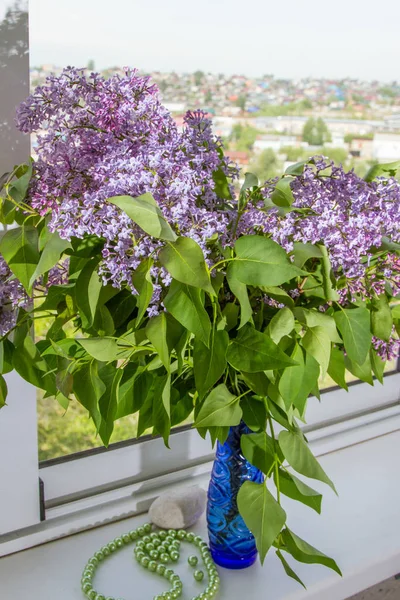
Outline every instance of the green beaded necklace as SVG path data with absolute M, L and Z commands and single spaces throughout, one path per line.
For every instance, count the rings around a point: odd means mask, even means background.
M 178 562 L 180 555 L 179 551 L 182 540 L 194 544 L 198 548 L 208 575 L 208 585 L 205 591 L 196 596 L 191 600 L 213 600 L 219 589 L 220 581 L 217 570 L 206 543 L 202 538 L 184 530 L 164 530 L 152 531 L 152 525 L 148 523 L 117 538 L 104 546 L 90 558 L 83 572 L 81 582 L 82 590 L 89 600 L 115 600 L 111 597 L 107 597 L 93 589 L 92 580 L 98 564 L 108 556 L 126 545 L 135 542 L 134 555 L 138 563 L 143 567 L 168 580 L 172 585 L 170 590 L 155 596 L 153 600 L 173 600 L 182 596 L 183 584 L 179 576 L 170 568 L 165 565 L 171 562 Z M 199 582 L 203 580 L 205 574 L 200 570 L 196 570 L 193 577 Z M 198 564 L 198 557 L 193 555 L 188 558 L 188 564 L 194 567 Z

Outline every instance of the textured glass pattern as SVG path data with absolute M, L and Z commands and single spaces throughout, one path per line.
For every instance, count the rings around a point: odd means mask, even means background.
M 247 479 L 261 484 L 264 477 L 261 471 L 249 463 L 241 453 L 240 442 L 241 435 L 251 432 L 243 422 L 239 426 L 231 427 L 227 440 L 223 445 L 218 442 L 217 449 L 208 491 L 208 499 L 207 514 L 210 549 L 214 560 L 218 565 L 232 569 L 238 569 L 248 567 L 256 561 L 257 553 L 254 537 L 245 524 L 238 511 L 237 504 L 237 495 L 241 485 Z

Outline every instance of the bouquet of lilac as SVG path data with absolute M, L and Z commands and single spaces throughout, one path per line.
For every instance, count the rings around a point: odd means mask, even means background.
M 282 492 L 320 512 L 320 496 L 285 468 L 287 462 L 297 472 L 335 487 L 310 451 L 297 421 L 304 420 L 309 395 L 319 396 L 319 385 L 326 375 L 346 390 L 346 371 L 372 385 L 375 378 L 382 382 L 386 362 L 400 354 L 400 184 L 395 178 L 400 162 L 373 167 L 364 179 L 318 156 L 289 167 L 281 178 L 261 183 L 249 172 L 237 192 L 239 171 L 224 155 L 222 142 L 213 135 L 210 121 L 202 111 L 188 112 L 181 130 L 160 102 L 156 87 L 133 71 L 106 79 L 69 67 L 59 77 L 51 77 L 18 109 L 17 124 L 21 131 L 36 134 L 35 160 L 10 172 L 5 179 L 0 218 L 3 224 L 14 224 L 0 239 L 2 287 L 0 317 L 3 374 L 13 370 L 67 407 L 74 400 L 86 407 L 104 444 L 110 443 L 115 419 L 138 412 L 138 436 L 150 430 L 168 442 L 171 427 L 191 417 L 200 435 L 224 442 L 230 429 L 243 421 L 252 432 L 242 436 L 242 451 L 247 460 L 275 482 L 276 496 L 262 483 L 246 482 L 239 491 L 238 504 L 242 517 L 255 536 L 262 562 L 273 545 L 288 574 L 296 578 L 280 551 L 286 551 L 299 561 L 321 563 L 338 571 L 335 563 L 289 531 L 280 501 Z M 34 320 L 44 317 L 52 322 L 45 338 L 35 343 L 29 334 Z M 0 403 L 5 404 L 7 387 L 1 376 Z M 281 426 L 279 436 L 274 433 L 274 420 Z

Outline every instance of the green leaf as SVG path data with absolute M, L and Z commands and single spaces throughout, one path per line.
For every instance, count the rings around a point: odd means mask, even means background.
M 134 363 L 129 363 L 125 368 L 119 387 L 118 400 L 115 419 L 118 419 L 136 412 L 140 409 L 146 400 L 147 396 L 152 393 L 152 388 L 154 377 L 147 372 L 143 367 L 139 367 Z
M 6 401 L 8 392 L 6 381 L 2 375 L 0 375 L 0 408 L 1 408 L 6 405 Z
M 7 338 L 2 340 L 0 347 L 1 349 L 0 368 L 0 373 L 5 374 L 13 370 L 13 362 L 14 344 Z
M 312 453 L 301 434 L 287 431 L 281 431 L 279 435 L 279 443 L 284 456 L 292 468 L 299 473 L 307 477 L 321 481 L 325 483 L 331 487 L 335 493 L 337 493 L 333 483 L 326 474 Z
M 112 376 L 105 392 L 102 396 L 99 402 L 99 407 L 102 418 L 102 421 L 99 430 L 99 434 L 104 445 L 107 447 L 109 443 L 114 427 L 114 422 L 116 414 L 119 396 L 119 387 L 121 379 L 123 375 L 123 369 L 113 369 L 109 371 Z M 102 370 L 99 375 L 102 376 Z
M 371 302 L 371 333 L 378 338 L 387 342 L 389 341 L 391 336 L 393 323 L 393 316 L 386 295 L 384 293 L 378 297 L 373 298 Z
M 264 430 L 266 425 L 266 409 L 264 401 L 257 399 L 253 397 L 246 396 L 241 399 L 240 404 L 243 414 L 242 419 L 251 430 L 255 431 Z
M 317 310 L 310 310 L 302 308 L 294 308 L 294 313 L 299 322 L 305 324 L 309 327 L 314 327 L 319 326 L 324 328 L 331 341 L 335 343 L 342 344 L 343 342 L 337 330 L 335 321 L 333 317 L 325 313 L 323 313 Z
M 307 543 L 296 535 L 290 530 L 286 528 L 282 533 L 282 538 L 285 545 L 281 549 L 291 554 L 297 561 L 308 564 L 321 564 L 335 571 L 340 575 L 342 574 L 335 561 Z
M 370 168 L 364 178 L 368 182 L 372 181 L 378 177 L 396 177 L 397 172 L 400 168 L 400 161 L 394 161 L 396 162 L 382 164 L 374 165 Z
M 267 328 L 266 332 L 277 345 L 283 337 L 290 334 L 295 327 L 295 322 L 294 317 L 292 312 L 289 308 L 285 307 L 277 312 L 272 318 Z
M 308 353 L 318 362 L 321 368 L 321 376 L 324 377 L 327 371 L 329 365 L 331 349 L 331 340 L 325 328 L 321 326 L 316 326 L 314 327 L 309 327 L 306 333 L 302 339 L 302 344 L 306 351 Z
M 297 343 L 290 357 L 298 364 L 295 366 L 285 369 L 282 374 L 278 386 L 279 392 L 285 403 L 287 411 L 294 402 L 302 388 L 304 372 L 304 361 L 303 352 L 300 346 Z
M 79 311 L 83 319 L 83 324 L 84 328 L 92 326 L 94 320 L 102 287 L 102 283 L 97 272 L 98 259 L 94 258 L 85 265 L 77 279 L 76 286 L 76 300 Z
M 268 387 L 270 383 L 267 377 L 264 372 L 250 373 L 243 371 L 242 370 L 241 374 L 246 385 L 259 396 L 266 397 L 268 394 Z
M 226 304 L 222 312 L 223 319 L 219 322 L 225 324 L 220 327 L 226 329 L 226 331 L 230 331 L 232 329 L 236 327 L 238 321 L 239 311 L 239 306 L 232 302 Z
M 361 364 L 365 361 L 371 346 L 372 335 L 370 329 L 370 312 L 365 308 L 360 307 L 358 308 L 342 309 L 334 314 L 335 321 L 343 339 L 345 348 L 348 356 L 351 360 Z
M 255 433 L 243 435 L 241 437 L 241 445 L 242 453 L 248 461 L 259 469 L 265 474 L 269 474 L 271 468 L 275 461 L 275 453 L 273 440 L 265 431 L 260 433 Z
M 316 245 L 309 243 L 294 242 L 293 247 L 292 255 L 294 256 L 294 263 L 297 267 L 302 268 L 307 261 L 311 258 L 322 258 L 322 254 L 320 248 Z
M 61 239 L 58 232 L 50 233 L 50 234 L 42 252 L 38 263 L 35 270 L 30 279 L 30 292 L 35 281 L 37 279 L 42 275 L 46 273 L 55 266 L 66 249 L 72 247 L 69 241 Z
M 229 339 L 228 333 L 224 330 L 214 331 L 209 348 L 200 341 L 196 340 L 194 345 L 193 356 L 193 364 L 196 389 L 201 399 L 205 394 L 219 379 L 223 374 L 227 365 L 225 356 L 228 345 Z
M 109 337 L 105 337 L 99 338 L 77 338 L 76 340 L 86 351 L 89 355 L 99 361 L 105 362 L 109 362 L 117 360 L 121 354 L 121 348 L 119 348 L 116 339 Z
M 239 330 L 237 337 L 232 340 L 228 348 L 226 356 L 229 363 L 237 370 L 251 373 L 273 369 L 282 369 L 288 366 L 297 364 L 289 357 L 265 334 L 258 331 L 250 325 L 246 325 L 245 327 Z
M 242 416 L 242 410 L 241 410 L 238 397 L 231 394 L 225 384 L 220 384 L 212 390 L 205 400 L 200 410 L 195 423 L 195 427 L 226 426 L 233 426 L 239 424 Z
M 321 512 L 322 495 L 307 485 L 293 474 L 283 470 L 284 469 L 279 469 L 279 485 L 281 493 L 292 499 L 300 502 L 308 506 L 320 514 Z M 276 482 L 276 475 L 274 475 L 275 484 Z
M 171 379 L 171 374 L 166 375 L 161 377 L 157 377 L 155 381 L 153 403 L 152 418 L 152 422 L 155 431 L 156 431 L 163 437 L 165 445 L 168 447 L 168 440 L 171 427 L 170 418 Z
M 305 585 L 293 570 L 287 562 L 280 551 L 281 550 L 277 550 L 276 553 L 277 556 L 280 560 L 284 569 L 286 574 L 304 587 L 304 589 L 307 589 Z
M 218 197 L 223 200 L 231 200 L 232 198 L 227 177 L 221 167 L 217 167 L 219 168 L 212 172 L 212 178 L 215 184 L 214 189 L 215 192 Z
M 286 513 L 274 498 L 267 488 L 265 483 L 258 484 L 250 481 L 245 481 L 238 492 L 237 501 L 239 511 L 247 526 L 254 535 L 258 552 L 259 552 L 261 564 L 263 564 L 266 555 L 282 528 L 286 521 Z
M 344 355 L 342 351 L 337 348 L 332 348 L 330 360 L 327 372 L 330 377 L 341 387 L 347 391 L 348 387 L 345 378 L 345 366 Z
M 162 265 L 171 275 L 176 280 L 184 284 L 196 287 L 204 290 L 214 297 L 215 292 L 211 283 L 209 273 L 204 258 L 203 252 L 198 244 L 190 238 L 186 237 L 179 237 L 174 243 L 170 243 L 163 248 L 159 254 L 159 259 Z
M 55 377 L 54 373 L 48 373 L 49 368 L 46 362 L 41 356 L 37 347 L 29 334 L 24 337 L 23 341 L 16 346 L 13 355 L 13 365 L 15 369 L 21 377 L 36 387 L 43 389 L 51 395 L 55 395 L 57 391 Z
M 285 290 L 275 286 L 262 286 L 260 289 L 266 294 L 273 299 L 277 300 L 278 302 L 283 304 L 291 308 L 295 307 L 294 306 L 294 301 Z
M 178 238 L 164 217 L 153 196 L 150 193 L 146 193 L 136 198 L 129 196 L 116 196 L 108 199 L 109 202 L 117 206 L 127 214 L 129 218 L 148 234 L 153 237 L 164 240 L 173 242 Z
M 183 285 L 176 281 L 172 281 L 167 295 L 164 300 L 164 305 L 168 312 L 189 331 L 208 347 L 211 330 L 211 323 L 208 315 L 204 307 L 204 302 L 201 298 L 201 291 L 193 287 Z
M 300 388 L 296 397 L 293 398 L 292 403 L 297 409 L 302 417 L 306 407 L 306 403 L 309 396 L 317 386 L 320 372 L 320 366 L 313 356 L 306 352 L 305 355 L 303 376 Z
M 305 161 L 303 161 L 295 163 L 291 165 L 289 165 L 285 171 L 285 174 L 296 176 L 299 176 L 303 174 L 304 170 L 304 166 L 309 163 L 309 160 Z
M 248 285 L 259 286 L 277 286 L 290 280 L 295 276 L 306 274 L 291 263 L 285 251 L 281 246 L 270 239 L 259 235 L 247 235 L 241 237 L 236 241 L 235 246 L 236 257 L 234 263 L 234 275 L 240 281 Z
M 150 319 L 147 324 L 145 330 L 148 338 L 155 348 L 167 372 L 170 372 L 170 354 L 167 341 L 167 320 L 165 312 L 161 312 L 160 314 Z
M 386 361 L 381 359 L 377 354 L 375 350 L 371 348 L 370 353 L 370 359 L 372 370 L 375 376 L 382 385 L 383 383 L 383 377 L 386 364 Z
M 136 327 L 139 326 L 148 307 L 153 294 L 153 286 L 150 274 L 150 271 L 154 262 L 152 258 L 148 257 L 141 262 L 139 266 L 134 272 L 132 276 L 132 281 L 135 288 L 139 295 L 137 300 L 138 312 L 136 319 Z
M 284 177 L 278 181 L 273 191 L 271 196 L 271 200 L 276 206 L 283 207 L 290 207 L 294 201 L 294 197 L 291 189 L 292 177 Z
M 30 292 L 30 282 L 39 261 L 38 240 L 38 232 L 35 227 L 27 226 L 23 226 L 8 230 L 3 236 L 0 241 L 0 252 L 7 263 L 11 271 L 21 283 L 29 295 Z
M 247 290 L 247 286 L 238 279 L 236 273 L 236 262 L 231 262 L 228 267 L 227 272 L 227 279 L 229 287 L 232 293 L 237 299 L 239 302 L 241 310 L 240 322 L 239 329 L 241 328 L 252 319 L 253 311 L 249 299 Z
M 372 386 L 374 385 L 372 374 L 372 368 L 369 353 L 366 359 L 362 365 L 353 361 L 347 356 L 344 357 L 345 365 L 347 370 L 355 376 L 356 378 L 369 384 Z
M 90 361 L 92 362 L 83 364 L 80 369 L 74 372 L 74 394 L 77 399 L 88 411 L 98 431 L 99 431 L 102 419 L 99 408 L 99 401 L 106 389 L 106 386 L 99 376 L 98 371 L 98 363 L 95 361 Z
M 251 188 L 258 186 L 258 179 L 256 175 L 246 172 L 244 182 L 240 190 L 238 207 L 241 212 L 246 207 L 248 198 L 247 199 L 245 191 Z
M 14 179 L 9 187 L 8 192 L 17 203 L 21 203 L 25 199 L 29 185 L 32 174 L 32 160 L 30 160 L 28 164 L 23 164 L 19 166 L 16 172 L 16 178 Z

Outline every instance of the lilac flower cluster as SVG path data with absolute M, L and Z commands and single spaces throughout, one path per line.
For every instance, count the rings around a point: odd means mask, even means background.
M 2 336 L 8 333 L 16 323 L 17 309 L 26 305 L 28 299 L 21 284 L 19 282 L 13 275 L 4 259 L 0 255 L 0 335 Z
M 384 237 L 396 242 L 400 242 L 400 183 L 393 178 L 369 183 L 358 177 L 353 171 L 348 172 L 321 158 L 312 165 L 306 165 L 303 175 L 295 178 L 292 184 L 292 191 L 295 199 L 292 208 L 302 208 L 303 212 L 292 211 L 282 216 L 273 208 L 263 213 L 263 202 L 243 214 L 238 230 L 240 234 L 263 230 L 288 251 L 292 251 L 294 242 L 322 243 L 327 247 L 332 267 L 337 278 L 346 276 L 346 286 L 339 292 L 343 305 L 357 297 L 367 298 L 383 292 L 386 278 L 390 283 L 394 293 L 400 292 L 400 268 L 398 256 L 390 253 L 378 262 L 373 253 L 373 249 L 381 246 Z M 267 199 L 270 194 L 271 186 L 267 183 L 263 190 Z M 331 169 L 331 174 L 327 175 L 327 169 Z
M 106 201 L 110 197 L 120 195 L 138 196 L 146 192 L 152 193 L 167 220 L 172 224 L 177 233 L 191 237 L 208 253 L 206 240 L 215 234 L 226 238 L 229 215 L 218 208 L 221 202 L 216 193 L 212 174 L 220 165 L 232 182 L 237 176 L 237 168 L 219 155 L 220 140 L 213 136 L 210 122 L 201 111 L 186 113 L 184 126 L 180 132 L 169 112 L 160 103 L 157 88 L 147 79 L 128 69 L 124 78 L 116 75 L 107 80 L 94 73 L 87 78 L 82 70 L 67 68 L 59 77 L 49 77 L 45 86 L 38 88 L 18 110 L 17 125 L 21 131 L 37 133 L 35 170 L 30 192 L 32 206 L 42 214 L 51 213 L 50 229 L 58 231 L 62 238 L 82 237 L 86 234 L 94 234 L 105 239 L 101 269 L 103 279 L 117 286 L 126 283 L 131 286 L 131 274 L 143 258 L 153 254 L 161 244 L 145 234 L 119 209 Z M 162 284 L 168 284 L 168 274 L 154 268 L 155 290 L 152 304 L 154 313 L 159 300 Z

